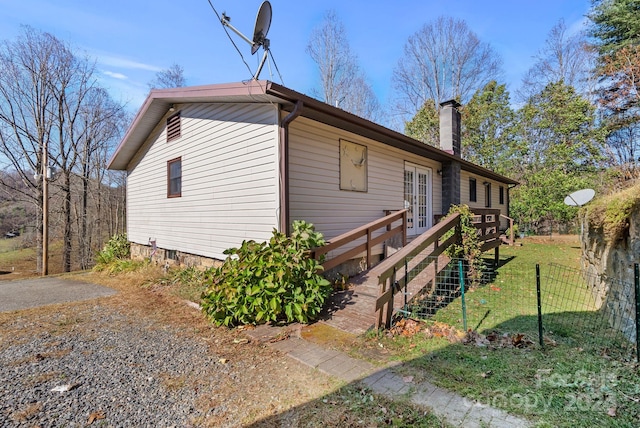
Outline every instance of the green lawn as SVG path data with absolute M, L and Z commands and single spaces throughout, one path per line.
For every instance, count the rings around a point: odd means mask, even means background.
M 469 400 L 501 408 L 519 416 L 526 417 L 540 427 L 640 427 L 640 382 L 633 346 L 617 337 L 607 336 L 594 342 L 584 327 L 603 320 L 589 305 L 588 293 L 566 280 L 549 281 L 549 263 L 556 263 L 574 269 L 579 268 L 580 250 L 577 239 L 558 238 L 552 239 L 526 238 L 522 247 L 501 247 L 501 262 L 492 282 L 467 292 L 466 297 L 468 327 L 483 335 L 517 337 L 522 334 L 524 347 L 503 346 L 510 340 L 493 342 L 482 346 L 461 343 L 458 338 L 463 334 L 461 300 L 456 299 L 423 324 L 429 327 L 412 336 L 392 335 L 387 332 L 375 332 L 342 346 L 354 356 L 380 363 L 396 360 L 402 362 L 396 368 L 400 373 L 413 376 L 415 382 L 425 379 L 466 396 Z M 302 413 L 321 426 L 343 411 L 372 426 L 389 422 L 380 419 L 380 397 L 364 400 L 366 393 L 347 387 L 327 399 L 310 404 Z M 194 269 L 172 271 L 159 281 L 181 297 L 197 300 L 202 288 L 202 274 Z M 538 344 L 536 285 L 536 263 L 541 265 L 546 345 L 543 349 Z M 441 422 L 430 416 L 424 419 L 411 406 L 398 408 L 393 411 L 402 416 L 391 425 L 402 426 L 398 421 L 404 420 L 418 426 L 438 426 Z M 572 299 L 566 299 L 568 289 Z
M 502 408 L 512 413 L 532 419 L 538 426 L 579 427 L 605 426 L 618 427 L 640 426 L 640 385 L 633 346 L 618 336 L 598 337 L 598 341 L 591 340 L 584 328 L 604 319 L 589 304 L 589 291 L 575 286 L 570 281 L 549 279 L 548 263 L 558 263 L 571 268 L 579 268 L 580 249 L 577 240 L 525 240 L 523 247 L 501 247 L 501 265 L 493 282 L 466 293 L 467 327 L 485 335 L 495 332 L 496 338 L 508 333 L 510 338 L 522 333 L 529 341 L 521 349 L 506 345 L 513 341 L 477 342 L 467 344 L 452 342 L 445 337 L 427 337 L 443 325 L 451 325 L 462 331 L 462 305 L 459 297 L 426 323 L 431 326 L 429 335 L 419 333 L 412 337 L 375 337 L 397 359 L 407 362 L 400 369 L 408 373 L 421 376 L 479 402 Z M 543 278 L 542 293 L 545 347 L 541 348 L 538 343 L 535 264 L 540 264 Z

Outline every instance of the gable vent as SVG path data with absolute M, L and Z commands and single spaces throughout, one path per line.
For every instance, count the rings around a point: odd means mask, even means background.
M 180 112 L 178 112 L 168 118 L 167 119 L 167 143 L 174 140 L 180 138 L 181 134 L 181 119 Z

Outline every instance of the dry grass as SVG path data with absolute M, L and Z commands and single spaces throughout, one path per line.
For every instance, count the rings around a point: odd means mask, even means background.
M 25 407 L 18 411 L 11 414 L 11 419 L 17 422 L 25 422 L 29 420 L 38 414 L 42 408 L 42 403 L 32 403 L 25 406 Z
M 322 397 L 339 387 L 339 383 L 327 376 L 317 373 L 260 343 L 247 342 L 243 333 L 235 329 L 219 328 L 210 324 L 201 313 L 188 306 L 165 286 L 154 286 L 153 279 L 161 275 L 161 270 L 152 267 L 139 272 L 129 273 L 113 276 L 93 272 L 73 275 L 73 279 L 107 286 L 118 290 L 118 294 L 89 301 L 59 304 L 13 312 L 0 313 L 0 349 L 40 334 L 63 335 L 76 329 L 87 331 L 97 328 L 89 315 L 97 304 L 126 316 L 122 322 L 134 322 L 139 319 L 145 328 L 170 329 L 180 335 L 194 341 L 204 341 L 213 357 L 226 360 L 227 370 L 220 380 L 222 385 L 214 397 L 202 396 L 199 402 L 202 413 L 207 416 L 193 423 L 198 426 L 213 427 L 249 425 L 256 421 L 270 418 Z M 165 376 L 162 381 L 167 388 L 193 388 L 197 390 L 207 390 L 203 380 L 171 376 Z M 20 413 L 25 419 L 33 409 L 23 409 Z M 50 354 L 41 353 L 42 358 L 55 358 L 53 349 Z
M 640 183 L 626 189 L 595 199 L 589 204 L 585 206 L 584 211 L 587 221 L 591 228 L 601 229 L 606 239 L 612 243 L 623 237 L 628 230 L 631 213 L 640 205 Z
M 11 239 L 0 239 L 0 281 L 21 279 L 40 276 L 37 270 L 37 256 L 34 248 L 24 248 L 23 236 Z M 51 242 L 49 250 L 49 274 L 58 274 L 63 273 L 62 264 L 62 245 L 58 242 Z
M 48 372 L 42 373 L 36 376 L 31 376 L 22 383 L 27 387 L 33 387 L 49 381 L 55 379 L 63 378 L 63 373 L 59 371 L 52 371 Z
M 187 384 L 187 378 L 183 375 L 175 376 L 168 373 L 162 373 L 159 375 L 162 385 L 168 390 L 178 390 L 184 388 Z
M 163 273 L 159 267 L 147 266 L 136 271 L 114 275 L 94 272 L 71 274 L 71 279 L 107 286 L 117 290 L 118 294 L 89 301 L 59 304 L 0 314 L 0 350 L 40 334 L 59 336 L 76 331 L 82 331 L 84 338 L 97 328 L 90 314 L 99 306 L 127 316 L 120 322 L 140 321 L 144 328 L 170 329 L 178 334 L 191 340 L 205 342 L 212 357 L 225 362 L 225 371 L 214 395 L 201 394 L 197 406 L 204 416 L 191 422 L 195 426 L 210 427 L 265 426 L 387 426 L 443 426 L 439 420 L 424 409 L 405 403 L 395 403 L 361 389 L 356 384 L 344 386 L 341 382 L 292 360 L 263 343 L 248 341 L 241 330 L 212 326 L 200 312 L 188 306 L 177 294 L 175 285 L 168 285 L 161 280 Z M 208 390 L 204 380 L 166 374 L 162 379 L 163 386 L 170 389 L 188 388 L 203 391 Z M 329 341 L 327 332 L 310 329 L 302 334 L 317 342 Z M 26 420 L 40 409 L 32 406 L 15 413 Z M 58 377 L 58 373 L 44 373 L 42 380 Z M 353 345 L 348 337 L 343 337 L 343 348 Z M 50 355 L 40 354 L 47 358 L 55 358 L 53 349 Z M 36 378 L 24 382 L 38 382 Z

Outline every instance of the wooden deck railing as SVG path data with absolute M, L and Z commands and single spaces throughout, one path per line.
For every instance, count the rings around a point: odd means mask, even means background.
M 509 225 L 508 229 L 510 233 L 509 232 L 509 237 L 507 237 L 505 243 L 506 243 L 511 246 L 514 245 L 515 241 L 514 230 L 514 219 L 505 215 L 501 214 L 500 213 L 500 217 L 507 219 L 509 223 Z
M 485 209 L 471 208 L 474 215 L 474 226 L 477 228 L 481 244 L 481 251 L 484 252 L 497 247 L 501 244 L 500 233 L 500 211 L 497 209 Z
M 363 237 L 366 237 L 365 242 L 336 255 L 329 259 L 324 261 L 323 266 L 325 271 L 337 266 L 349 260 L 354 258 L 359 254 L 366 252 L 366 270 L 372 266 L 372 248 L 397 234 L 402 234 L 402 246 L 405 247 L 407 241 L 406 234 L 407 210 L 405 209 L 393 213 L 329 240 L 323 247 L 316 248 L 312 252 L 313 257 L 317 259 L 333 251 L 340 251 L 341 248 L 346 246 Z M 376 236 L 373 235 L 382 228 L 386 231 Z M 393 223 L 401 220 L 401 224 L 393 227 Z
M 395 295 L 405 286 L 408 278 L 402 276 L 399 282 L 396 274 L 405 264 L 407 259 L 413 259 L 412 264 L 419 266 L 420 271 L 413 274 L 415 276 L 430 267 L 445 250 L 460 239 L 460 215 L 456 213 L 445 218 L 425 233 L 416 238 L 408 245 L 383 261 L 371 270 L 370 275 L 377 278 L 380 285 L 380 290 L 375 309 L 377 315 L 376 320 L 376 327 L 390 328 L 393 314 L 393 303 Z M 498 264 L 499 256 L 499 247 L 502 242 L 500 236 L 500 211 L 496 209 L 481 209 L 473 208 L 474 224 L 478 231 L 482 252 L 495 248 L 495 258 L 494 263 Z M 453 228 L 456 232 L 440 243 L 441 238 Z M 443 266 L 436 266 L 434 270 L 436 274 Z M 429 251 L 425 251 L 430 245 L 434 245 Z M 423 263 L 424 260 L 432 260 L 428 263 Z M 414 259 L 419 254 L 420 260 Z
M 400 250 L 384 260 L 370 271 L 369 276 L 377 277 L 380 285 L 380 293 L 375 305 L 376 319 L 376 328 L 383 326 L 387 328 L 391 326 L 394 296 L 402 287 L 396 284 L 396 273 L 405 263 L 405 259 L 419 255 L 421 259 L 434 258 L 442 253 L 451 245 L 460 239 L 460 214 L 456 213 L 443 220 Z M 439 241 L 446 233 L 452 229 L 456 232 L 443 242 Z M 434 245 L 432 249 L 423 253 L 430 245 Z M 428 265 L 423 263 L 422 270 L 426 269 Z

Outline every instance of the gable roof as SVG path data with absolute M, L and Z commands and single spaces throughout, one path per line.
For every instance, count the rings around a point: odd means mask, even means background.
M 419 141 L 370 121 L 270 81 L 262 81 L 251 80 L 244 82 L 152 90 L 147 97 L 111 158 L 108 165 L 109 170 L 126 170 L 128 164 L 142 146 L 154 128 L 174 104 L 197 103 L 251 102 L 280 104 L 283 111 L 291 112 L 299 100 L 303 103 L 301 116 L 345 130 L 421 156 L 441 162 L 454 161 L 460 162 L 462 169 L 470 172 L 508 184 L 518 184 L 518 182 Z

